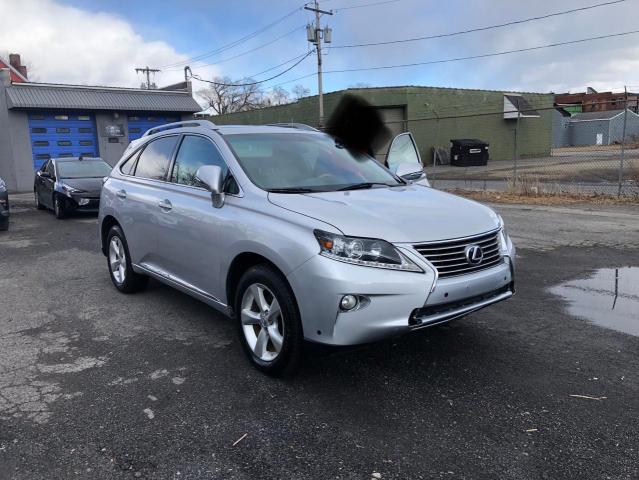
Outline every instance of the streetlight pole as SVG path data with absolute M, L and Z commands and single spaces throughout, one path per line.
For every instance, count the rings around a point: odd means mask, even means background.
M 322 74 L 322 54 L 321 50 L 322 36 L 324 39 L 325 43 L 330 43 L 332 30 L 327 27 L 323 30 L 322 30 L 320 22 L 320 14 L 333 15 L 332 11 L 327 11 L 319 9 L 319 4 L 317 0 L 314 0 L 314 4 L 313 7 L 305 6 L 304 9 L 315 12 L 315 23 L 314 28 L 309 25 L 307 28 L 307 37 L 308 41 L 316 45 L 317 63 L 318 87 L 319 109 L 319 117 L 318 126 L 323 129 L 324 123 L 323 81 Z

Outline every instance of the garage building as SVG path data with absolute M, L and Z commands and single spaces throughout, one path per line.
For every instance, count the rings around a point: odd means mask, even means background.
M 552 122 L 554 95 L 550 94 L 512 92 L 420 86 L 398 86 L 392 87 L 354 88 L 324 94 L 325 118 L 328 119 L 344 94 L 348 93 L 360 96 L 378 110 L 392 134 L 408 131 L 413 133 L 423 161 L 427 165 L 432 162 L 433 147 L 450 148 L 450 139 L 477 138 L 490 144 L 490 159 L 495 160 L 509 160 L 513 158 L 517 142 L 520 157 L 539 157 L 550 156 L 552 140 Z M 289 104 L 209 117 L 216 124 L 259 124 L 295 122 L 318 126 L 318 96 L 311 96 Z M 388 148 L 385 144 L 376 153 L 378 159 L 383 160 Z
M 83 155 L 88 156 L 99 156 L 112 165 L 118 161 L 130 141 L 141 137 L 146 130 L 155 126 L 189 118 L 201 108 L 192 96 L 190 83 L 186 82 L 155 90 L 49 84 L 26 82 L 12 82 L 8 68 L 0 71 L 0 175 L 7 183 L 11 191 L 30 191 L 33 187 L 34 170 L 38 168 L 48 159 Z

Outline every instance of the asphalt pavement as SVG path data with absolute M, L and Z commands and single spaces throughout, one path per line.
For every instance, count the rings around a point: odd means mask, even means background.
M 126 296 L 116 291 L 108 277 L 106 261 L 99 250 L 96 216 L 81 216 L 59 221 L 49 212 L 35 211 L 28 196 L 16 196 L 10 230 L 0 233 L 0 479 L 104 478 L 357 479 L 561 479 L 565 478 L 630 479 L 639 477 L 639 337 L 610 328 L 605 328 L 568 313 L 569 301 L 550 292 L 560 284 L 591 276 L 598 268 L 639 267 L 639 212 L 636 207 L 536 207 L 496 205 L 519 248 L 516 297 L 455 322 L 366 347 L 335 351 L 310 349 L 299 375 L 283 380 L 267 378 L 247 364 L 237 340 L 233 323 L 200 302 L 153 281 L 144 293 Z

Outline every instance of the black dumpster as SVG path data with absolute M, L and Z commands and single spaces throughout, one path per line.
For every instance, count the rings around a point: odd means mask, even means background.
M 489 144 L 481 140 L 475 139 L 451 139 L 451 147 L 450 164 L 456 166 L 479 166 L 486 165 L 489 157 L 489 153 L 488 150 Z

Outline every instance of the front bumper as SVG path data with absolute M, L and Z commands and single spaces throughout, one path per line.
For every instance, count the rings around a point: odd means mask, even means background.
M 90 194 L 77 193 L 79 194 L 72 194 L 71 197 L 65 196 L 65 209 L 70 211 L 89 212 L 97 212 L 99 209 L 99 205 L 100 199 L 98 195 L 97 198 L 94 194 L 88 195 Z
M 403 252 L 424 269 L 425 273 L 418 273 L 388 270 L 358 266 L 332 260 L 319 255 L 311 259 L 287 276 L 296 297 L 302 320 L 305 338 L 314 342 L 339 346 L 363 344 L 452 320 L 511 297 L 514 293 L 514 248 L 509 241 L 509 253 L 504 252 L 504 261 L 496 266 L 469 274 L 437 280 L 435 271 L 420 255 L 402 247 Z M 359 295 L 368 301 L 361 303 L 361 308 L 346 312 L 339 310 L 340 299 L 346 294 Z

